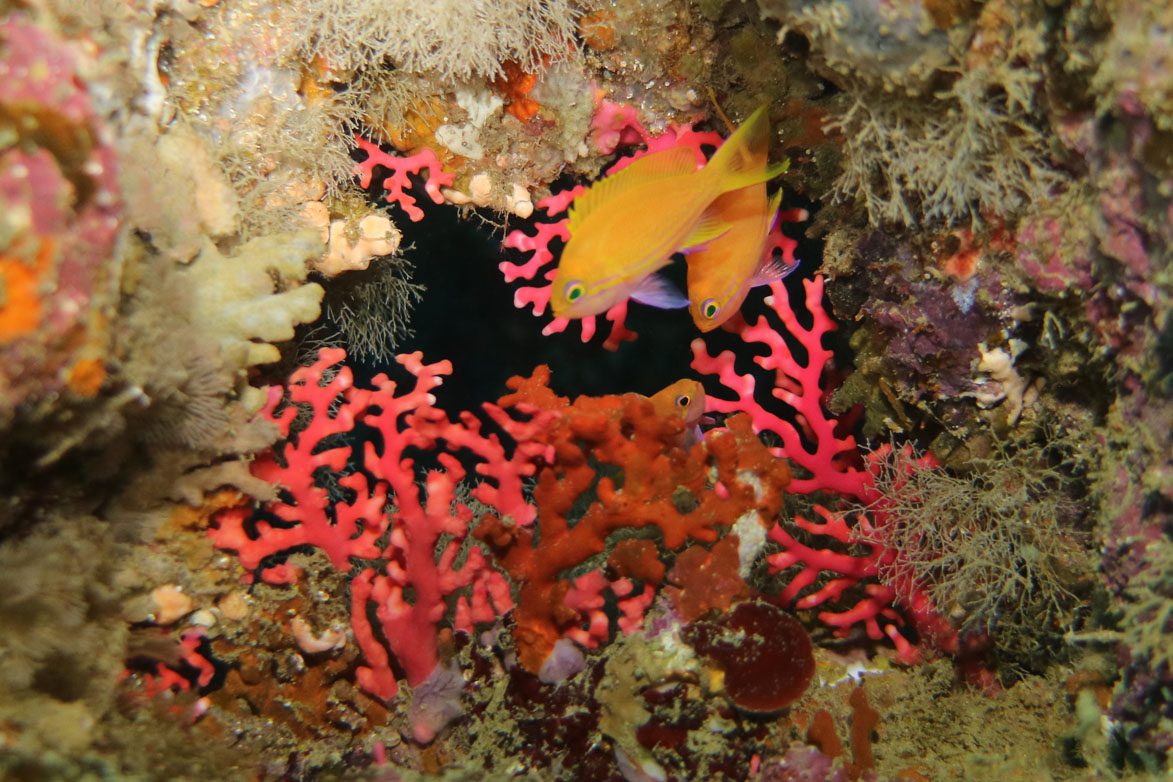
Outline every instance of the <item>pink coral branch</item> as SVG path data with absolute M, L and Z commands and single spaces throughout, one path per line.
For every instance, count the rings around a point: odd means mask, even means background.
M 785 404 L 794 414 L 799 426 L 771 412 L 755 398 L 756 382 L 752 375 L 737 373 L 733 351 L 724 351 L 715 357 L 709 355 L 702 338 L 693 341 L 693 368 L 703 373 L 716 375 L 720 384 L 736 395 L 732 399 L 709 395 L 706 399 L 706 409 L 711 412 L 726 413 L 743 412 L 749 415 L 757 432 L 767 431 L 777 436 L 782 443 L 775 452 L 806 470 L 810 476 L 793 478 L 790 490 L 804 495 L 822 489 L 857 498 L 863 497 L 869 479 L 867 473 L 846 465 L 847 461 L 859 458 L 853 436 L 838 437 L 834 431 L 838 422 L 823 409 L 822 373 L 834 354 L 822 344 L 824 336 L 835 329 L 835 324 L 822 306 L 824 279 L 818 276 L 804 281 L 806 307 L 813 320 L 810 328 L 801 326 L 782 282 L 772 283 L 765 303 L 780 323 L 780 328 L 763 315 L 752 325 L 742 323 L 735 327 L 744 342 L 766 346 L 767 355 L 754 357 L 755 364 L 773 373 L 772 396 Z M 798 341 L 807 355 L 802 361 L 792 351 L 783 334 L 788 334 Z
M 470 495 L 498 515 L 521 527 L 531 524 L 537 514 L 524 495 L 524 483 L 554 451 L 540 436 L 559 415 L 520 404 L 510 410 L 486 404 L 484 415 L 514 443 L 507 445 L 497 433 L 484 433 L 482 419 L 465 411 L 456 422 L 437 406 L 433 392 L 453 370 L 449 362 L 425 363 L 419 352 L 396 357 L 415 382 L 403 388 L 382 373 L 365 389 L 356 388 L 342 350 L 323 349 L 314 365 L 295 371 L 287 390 L 273 392 L 263 414 L 278 425 L 286 440 L 274 453 L 256 462 L 255 473 L 280 485 L 283 497 L 263 510 L 283 520 L 280 528 L 261 520 L 249 526 L 250 513 L 238 510 L 222 512 L 210 534 L 216 546 L 237 551 L 242 563 L 270 583 L 291 583 L 300 574 L 287 563 L 263 564 L 303 545 L 321 549 L 339 570 L 349 571 L 352 559 L 377 560 L 378 567 L 365 567 L 351 582 L 352 631 L 364 659 L 355 676 L 360 687 L 380 699 L 390 699 L 398 690 L 392 656 L 413 688 L 428 680 L 439 664 L 438 640 L 452 601 L 455 605 L 453 627 L 463 631 L 496 618 L 513 607 L 508 583 L 468 537 L 476 513 L 459 492 L 469 462 L 480 479 Z M 415 458 L 431 455 L 438 467 L 417 474 Z M 377 434 L 360 447 L 354 442 L 358 425 Z M 355 497 L 349 502 L 327 487 L 333 483 Z M 373 604 L 378 632 L 367 614 Z M 331 481 L 326 477 L 347 470 L 354 471 Z
M 771 396 L 789 408 L 793 423 L 770 410 L 757 399 L 755 376 L 737 372 L 731 350 L 710 357 L 702 339 L 693 341 L 694 369 L 713 375 L 732 396 L 707 396 L 706 410 L 723 413 L 743 412 L 750 416 L 755 432 L 772 432 L 782 444 L 773 451 L 806 470 L 807 476 L 793 478 L 788 489 L 801 495 L 824 491 L 869 508 L 849 515 L 814 504 L 819 521 L 796 516 L 792 524 L 816 544 L 800 541 L 779 522 L 767 534 L 782 550 L 766 557 L 772 574 L 796 570 L 779 596 L 780 603 L 806 610 L 823 607 L 817 618 L 843 636 L 858 624 L 873 641 L 888 638 L 895 646 L 898 659 L 910 663 L 920 660 L 920 651 L 904 635 L 907 618 L 922 638 L 941 651 L 954 652 L 957 648 L 956 632 L 937 612 L 927 594 L 917 584 L 881 584 L 878 577 L 900 558 L 898 551 L 886 545 L 883 530 L 891 521 L 874 483 L 886 452 L 885 448 L 870 454 L 862 470 L 854 438 L 836 434 L 838 423 L 824 408 L 823 372 L 833 356 L 823 339 L 836 326 L 823 306 L 823 277 L 804 281 L 805 305 L 812 325 L 802 325 L 781 283 L 774 283 L 765 301 L 773 317 L 760 316 L 754 325 L 741 322 L 732 327 L 745 343 L 765 346 L 767 352 L 754 358 L 759 367 L 772 373 Z M 934 465 L 930 459 L 921 459 L 908 469 L 931 469 Z M 802 360 L 790 347 L 787 337 L 797 342 L 806 356 Z M 831 610 L 830 606 L 843 600 L 855 601 L 843 610 Z
M 855 625 L 862 625 L 868 637 L 876 641 L 888 636 L 896 645 L 898 657 L 907 664 L 919 661 L 919 653 L 899 630 L 904 620 L 892 607 L 896 596 L 892 589 L 874 582 L 881 564 L 895 557 L 895 552 L 878 543 L 869 544 L 869 554 L 852 554 L 829 548 L 817 549 L 798 541 L 778 523 L 768 533 L 769 539 L 780 545 L 783 550 L 767 557 L 771 574 L 778 574 L 796 566 L 802 567 L 780 595 L 780 601 L 806 611 L 837 600 L 848 590 L 861 585 L 863 593 L 850 608 L 839 612 L 824 610 L 818 614 L 819 620 L 844 635 Z M 818 523 L 796 515 L 795 525 L 813 536 L 836 541 L 845 549 L 857 541 L 856 529 L 848 524 L 845 515 L 834 513 L 821 505 L 815 505 L 814 510 L 824 520 Z M 835 576 L 815 592 L 799 597 L 801 593 L 827 574 Z M 868 525 L 866 517 L 860 516 L 857 524 Z
M 376 144 L 356 136 L 357 146 L 367 154 L 365 159 L 355 164 L 353 172 L 359 179 L 360 188 L 369 188 L 374 178 L 374 168 L 379 165 L 391 171 L 379 184 L 388 203 L 398 203 L 414 223 L 423 219 L 424 213 L 417 205 L 417 201 L 408 191 L 413 185 L 408 176 L 412 174 L 422 176 L 427 172 L 424 182 L 424 190 L 435 204 L 442 204 L 445 200 L 440 188 L 453 185 L 454 175 L 443 170 L 443 166 L 433 150 L 424 147 L 410 156 L 397 156 L 385 152 Z
M 378 540 L 386 530 L 384 486 L 371 486 L 365 476 L 357 472 L 339 479 L 338 485 L 354 492 L 356 499 L 351 503 L 333 499 L 329 491 L 316 483 L 316 474 L 321 467 L 335 474 L 346 465 L 351 450 L 337 435 L 348 433 L 370 404 L 371 394 L 354 388 L 351 370 L 342 365 L 327 382 L 324 376 L 345 358 L 344 350 L 323 349 L 314 365 L 298 369 L 291 378 L 285 397 L 279 388 L 272 389 L 262 415 L 277 425 L 282 435 L 288 438 L 280 447 L 253 462 L 253 474 L 278 486 L 289 499 L 267 504 L 267 511 L 285 523 L 279 527 L 260 519 L 252 532 L 247 527 L 252 513 L 238 509 L 221 513 L 210 537 L 217 548 L 236 550 L 245 569 L 256 570 L 267 557 L 307 544 L 325 552 L 334 567 L 348 572 L 351 558 L 369 559 L 379 556 Z M 287 568 L 263 567 L 260 577 L 268 583 L 288 583 L 291 575 Z M 291 436 L 290 428 L 302 410 L 308 412 L 308 423 L 303 430 Z M 419 401 L 419 397 L 404 397 L 401 404 L 410 405 Z M 332 416 L 330 408 L 342 397 L 345 401 Z
M 594 569 L 572 579 L 562 603 L 566 608 L 578 613 L 580 621 L 565 631 L 566 636 L 585 648 L 592 649 L 609 640 L 611 635 L 611 619 L 605 609 L 607 592 L 614 596 L 619 614 L 617 623 L 621 632 L 626 635 L 633 633 L 642 627 L 646 613 L 655 597 L 656 591 L 650 583 L 637 593 L 634 582 L 626 578 L 611 580 L 599 569 Z

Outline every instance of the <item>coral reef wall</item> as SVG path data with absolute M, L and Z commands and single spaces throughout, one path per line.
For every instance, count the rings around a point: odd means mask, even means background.
M 1132 0 L 439 0 L 0 0 L 0 777 L 16 779 L 362 779 L 753 780 L 1163 778 L 1173 758 L 1173 321 L 1173 5 Z M 608 193 L 672 159 L 679 170 L 611 233 L 612 243 L 636 243 L 640 214 L 666 208 L 665 183 L 689 182 L 760 105 L 770 126 L 768 160 L 785 174 L 754 191 L 753 256 L 736 267 L 709 243 L 674 256 L 662 280 L 587 318 L 556 317 L 554 278 L 574 225 Z M 698 328 L 703 296 L 680 309 L 649 308 L 715 254 L 746 300 L 719 328 Z M 485 392 L 473 364 L 520 367 L 521 375 Z M 711 227 L 723 204 L 716 194 L 691 221 Z M 617 393 L 587 395 L 570 381 L 589 377 Z M 446 234 L 456 221 L 478 240 L 465 246 Z M 419 352 L 440 336 L 453 355 Z

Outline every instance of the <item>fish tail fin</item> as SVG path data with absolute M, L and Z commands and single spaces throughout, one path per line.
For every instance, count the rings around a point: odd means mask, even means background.
M 786 163 L 771 166 L 767 166 L 770 137 L 767 108 L 764 104 L 756 110 L 720 147 L 704 169 L 718 178 L 718 192 L 727 192 L 769 180 L 784 172 L 787 167 Z

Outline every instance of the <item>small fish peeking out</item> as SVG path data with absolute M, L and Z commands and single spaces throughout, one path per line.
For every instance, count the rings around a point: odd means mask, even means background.
M 657 415 L 666 418 L 679 417 L 684 425 L 680 446 L 689 447 L 701 439 L 700 425 L 706 413 L 706 399 L 703 385 L 698 381 L 690 379 L 681 379 L 649 397 Z
M 691 150 L 676 148 L 646 155 L 621 171 L 594 184 L 574 201 L 569 214 L 569 237 L 554 278 L 550 304 L 556 317 L 579 318 L 602 313 L 627 297 L 657 307 L 686 307 L 689 301 L 655 273 L 669 263 L 673 253 L 696 251 L 735 228 L 713 205 L 725 194 L 762 184 L 785 170 L 785 165 L 767 166 L 769 129 L 765 106 L 758 109 L 730 136 L 703 168 L 697 170 Z

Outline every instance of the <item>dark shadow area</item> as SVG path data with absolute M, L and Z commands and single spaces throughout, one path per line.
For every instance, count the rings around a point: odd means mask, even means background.
M 403 339 L 398 352 L 422 351 L 427 361 L 452 360 L 453 376 L 437 393 L 441 406 L 450 411 L 475 409 L 481 402 L 495 400 L 506 391 L 505 380 L 516 374 L 528 375 L 537 364 L 549 364 L 553 372 L 552 385 L 556 392 L 569 397 L 637 391 L 648 395 L 691 373 L 689 342 L 698 334 L 686 310 L 663 311 L 633 303 L 627 325 L 640 334 L 637 340 L 620 345 L 617 351 L 604 350 L 599 333 L 588 344 L 581 343 L 579 326 L 572 323 L 564 333 L 545 336 L 540 332 L 550 320 L 513 306 L 514 285 L 507 284 L 497 266 L 509 251 L 502 248 L 500 237 L 474 218 L 464 219 L 456 207 L 427 205 L 425 219 L 413 224 L 394 208 L 391 213 L 404 234 L 403 246 L 412 248 L 405 255 L 415 268 L 413 280 L 427 287 L 422 299 L 414 308 L 412 319 L 413 336 Z M 668 272 L 672 281 L 683 289 L 684 267 L 678 260 Z M 389 368 L 358 364 L 354 369 L 364 378 Z

